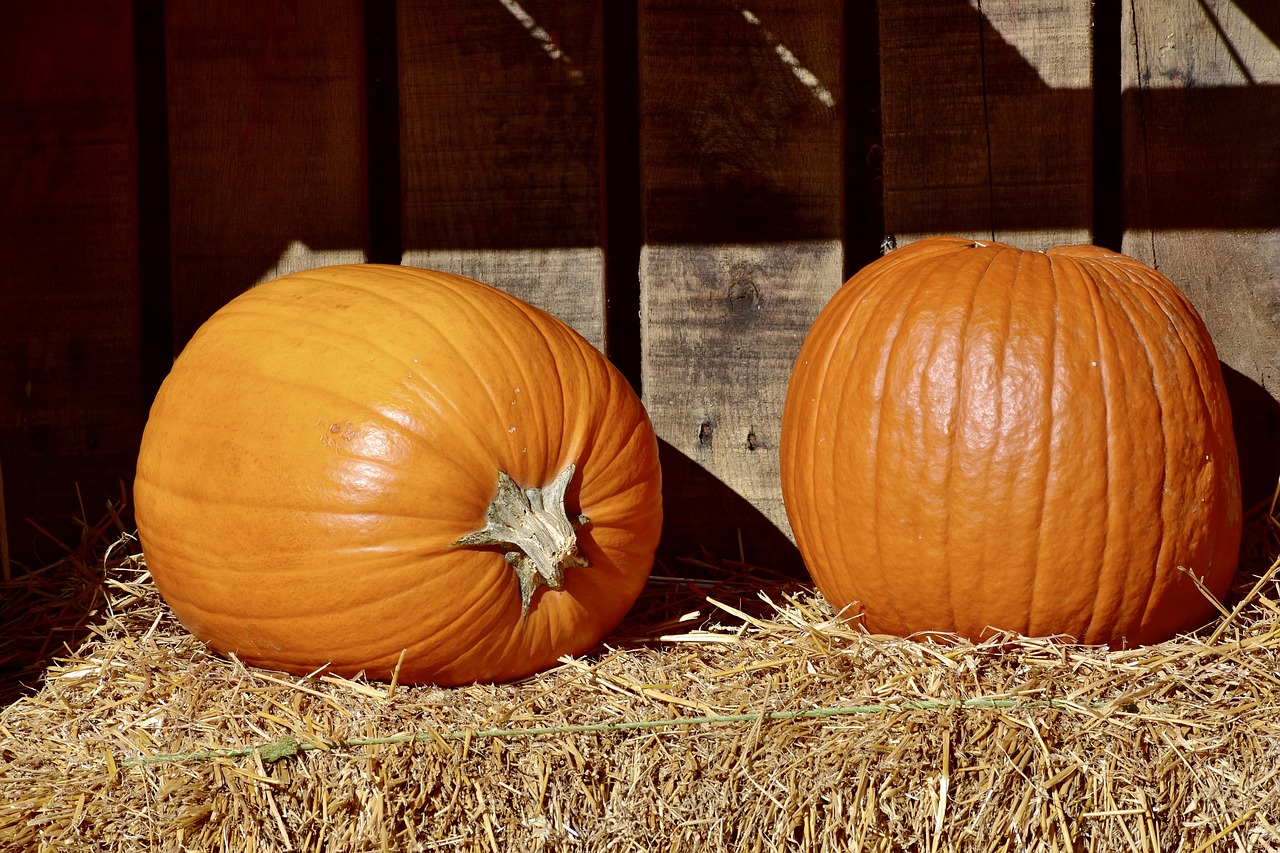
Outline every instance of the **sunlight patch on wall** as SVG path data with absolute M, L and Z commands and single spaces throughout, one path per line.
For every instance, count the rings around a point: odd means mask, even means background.
M 1225 86 L 1275 85 L 1280 82 L 1280 49 L 1235 5 L 1222 0 L 1198 2 L 1183 1 L 1165 7 L 1155 3 L 1144 9 L 1142 53 L 1139 59 L 1139 71 L 1143 89 L 1184 89 L 1195 85 Z M 1123 43 L 1132 44 L 1134 40 L 1132 17 L 1123 19 Z
M 981 14 L 1002 39 L 1019 53 L 1048 87 L 1061 89 L 1088 88 L 1089 57 L 1092 51 L 1091 38 L 1090 4 L 1071 0 L 1054 0 L 1050 2 L 1025 3 L 1018 0 L 968 0 L 969 5 Z M 1073 61 L 1062 61 L 1069 56 Z
M 564 248 L 459 250 L 453 249 L 407 250 L 401 258 L 404 265 L 453 273 L 477 280 L 503 290 L 547 311 L 572 327 L 602 352 L 605 344 L 604 311 L 604 253 L 601 247 Z
M 831 91 L 823 85 L 815 74 L 801 63 L 797 56 L 769 29 L 764 26 L 760 18 L 748 9 L 740 8 L 741 15 L 748 23 L 758 28 L 781 61 L 788 66 L 797 79 L 827 108 L 835 107 L 836 100 Z
M 570 76 L 576 79 L 582 78 L 582 71 L 572 66 L 571 60 L 551 34 L 541 26 L 537 22 L 516 0 L 498 0 L 525 28 L 533 39 L 538 43 L 550 59 L 560 62 L 569 67 L 568 72 Z
M 365 255 L 362 249 L 312 249 L 302 241 L 293 240 L 278 258 L 275 264 L 258 277 L 255 284 L 259 284 L 280 276 L 295 272 L 324 266 L 365 262 Z

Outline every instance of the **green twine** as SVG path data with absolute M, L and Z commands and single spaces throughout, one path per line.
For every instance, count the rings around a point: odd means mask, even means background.
M 712 716 L 700 716 L 556 726 L 438 732 L 411 732 L 380 737 L 355 738 L 317 743 L 299 742 L 290 734 L 278 740 L 242 747 L 153 756 L 124 760 L 119 763 L 124 767 L 197 762 L 216 759 L 245 757 L 257 753 L 265 765 L 312 750 L 436 741 L 451 742 L 478 739 L 502 739 L 554 735 L 610 732 L 768 721 L 789 721 L 909 711 L 930 711 L 956 709 L 1042 709 L 1049 708 L 1098 711 L 1112 706 L 1111 702 L 1075 703 L 1050 700 L 972 699 L 955 701 L 938 700 L 748 713 Z M 1133 703 L 1125 703 L 1119 709 L 1128 712 L 1137 711 Z

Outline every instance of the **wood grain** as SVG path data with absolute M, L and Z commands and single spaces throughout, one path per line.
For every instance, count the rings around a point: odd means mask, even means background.
M 323 0 L 306 3 L 247 0 L 210 4 L 184 0 L 166 5 L 171 171 L 172 272 L 175 349 L 180 348 L 199 324 L 224 303 L 253 284 L 282 273 L 330 263 L 363 261 L 368 240 L 363 149 L 364 54 L 360 0 Z
M 881 4 L 880 26 L 886 230 L 900 241 L 941 233 L 1005 241 L 1029 250 L 1088 241 L 1091 224 L 1091 117 L 1090 4 L 1069 0 L 1050 0 L 1029 4 L 1011 0 L 916 0 Z
M 1253 6 L 1216 0 L 1125 0 L 1122 43 L 1128 47 L 1122 66 L 1126 166 L 1124 251 L 1156 267 L 1182 288 L 1205 319 L 1226 367 L 1239 444 L 1246 505 L 1272 496 L 1280 469 L 1280 243 L 1280 14 L 1275 10 L 1248 18 L 1242 10 Z
M 79 542 L 75 518 L 87 513 L 94 523 L 105 515 L 104 500 L 120 501 L 121 481 L 131 481 L 141 423 L 137 271 L 137 225 L 131 20 L 129 1 L 73 5 L 26 2 L 9 5 L 0 37 L 0 255 L 5 260 L 6 280 L 0 291 L 0 361 L 5 373 L 0 388 L 0 465 L 4 466 L 4 512 L 14 559 L 42 562 L 61 556 L 60 550 L 25 521 L 29 517 L 72 546 Z
M 600 3 L 569 4 L 540 0 L 490 2 L 406 0 L 399 5 L 404 263 L 464 274 L 513 293 L 565 320 L 602 350 L 605 342 L 604 317 L 601 18 Z
M 748 4 L 645 1 L 640 4 L 641 182 L 644 244 L 641 256 L 642 384 L 646 403 L 664 447 L 665 548 L 676 553 L 705 548 L 718 556 L 779 565 L 798 565 L 781 499 L 778 475 L 778 433 L 789 374 L 808 325 L 842 281 L 841 222 L 840 4 L 823 0 L 776 0 Z
M 797 565 L 781 495 L 778 447 L 781 418 L 789 376 L 807 328 L 840 282 L 843 258 L 835 240 L 734 246 L 662 244 L 644 246 L 641 260 L 644 399 L 663 446 L 664 494 L 668 512 L 663 547 L 684 554 L 705 549 L 720 557 L 739 559 L 780 567 Z

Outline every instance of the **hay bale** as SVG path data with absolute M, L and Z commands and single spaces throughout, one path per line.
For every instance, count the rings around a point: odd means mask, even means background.
M 1241 581 L 1221 620 L 1194 635 L 1142 649 L 1118 651 L 1009 636 L 980 644 L 923 642 L 869 635 L 839 619 L 812 589 L 745 564 L 690 560 L 658 568 L 644 597 L 607 646 L 521 683 L 443 689 L 261 671 L 212 655 L 179 625 L 156 592 L 132 538 L 117 542 L 96 565 L 83 556 L 11 581 L 2 661 L 63 652 L 25 676 L 40 678 L 0 711 L 0 850 L 28 851 L 729 850 L 1244 850 L 1280 850 L 1280 624 L 1280 526 L 1272 504 L 1252 514 Z

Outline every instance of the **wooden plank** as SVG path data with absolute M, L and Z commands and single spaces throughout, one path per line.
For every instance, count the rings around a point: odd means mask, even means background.
M 325 264 L 362 261 L 368 241 L 363 156 L 364 53 L 361 0 L 322 0 L 306 3 L 248 0 L 218 3 L 179 0 L 165 5 L 169 82 L 174 338 L 179 349 L 198 325 L 226 301 L 253 284 L 282 273 Z
M 764 0 L 748 4 L 644 0 L 639 7 L 641 166 L 644 244 L 641 251 L 642 367 L 644 398 L 663 446 L 665 516 L 664 549 L 679 554 L 705 547 L 716 556 L 797 567 L 779 487 L 778 435 L 789 374 L 808 326 L 841 282 L 841 4 L 832 0 Z
M 1030 250 L 1089 241 L 1091 222 L 1091 101 L 1090 4 L 1069 0 L 942 0 L 881 3 L 881 60 L 886 230 L 902 242 L 938 232 L 1004 241 Z
M 0 255 L 5 259 L 6 283 L 0 290 L 0 363 L 5 370 L 0 390 L 0 464 L 3 468 L 7 525 L 15 559 L 43 561 L 60 555 L 58 549 L 24 521 L 29 516 L 72 545 L 80 541 L 72 518 L 82 513 L 77 488 L 92 523 L 105 516 L 104 500 L 121 498 L 120 482 L 131 480 L 141 422 L 139 391 L 136 179 L 131 18 L 129 0 L 88 4 L 49 4 L 35 1 L 9 4 L 0 37 L 0 196 Z
M 1272 496 L 1280 468 L 1280 249 L 1280 7 L 1269 4 L 1215 0 L 1125 0 L 1122 44 L 1128 46 L 1123 65 L 1126 182 L 1124 251 L 1158 268 L 1182 288 L 1203 316 L 1225 365 L 1236 425 L 1246 506 Z
M 603 247 L 601 17 L 600 3 L 558 3 L 551 0 L 432 0 L 408 0 L 399 4 L 404 264 L 461 273 L 506 290 L 564 319 L 601 350 L 605 344 Z

